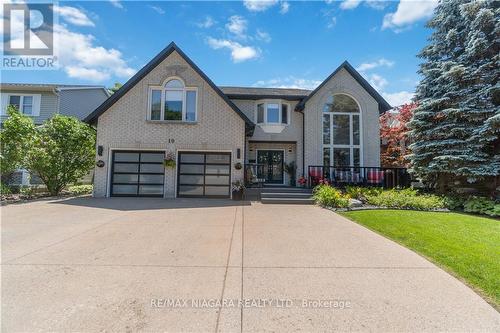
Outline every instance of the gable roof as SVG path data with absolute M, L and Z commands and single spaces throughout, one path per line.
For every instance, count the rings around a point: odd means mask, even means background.
M 365 89 L 377 102 L 379 106 L 379 112 L 382 113 L 392 108 L 388 102 L 360 75 L 348 61 L 345 61 L 331 74 L 315 89 L 296 106 L 296 111 L 302 111 L 304 108 L 307 101 L 313 96 L 332 78 L 342 69 L 344 69 Z
M 250 87 L 220 86 L 220 89 L 231 99 L 257 100 L 262 99 L 282 99 L 291 101 L 294 100 L 299 101 L 308 96 L 312 90 L 289 88 L 272 88 Z
M 117 91 L 113 94 L 105 101 L 93 112 L 84 119 L 85 122 L 90 123 L 95 123 L 100 115 L 106 111 L 156 67 L 174 51 L 175 51 L 190 65 L 197 74 L 201 76 L 220 97 L 245 121 L 246 134 L 251 134 L 255 126 L 251 120 L 231 101 L 229 99 L 208 77 L 174 42 L 172 42 L 165 48 L 140 70 L 131 78 Z

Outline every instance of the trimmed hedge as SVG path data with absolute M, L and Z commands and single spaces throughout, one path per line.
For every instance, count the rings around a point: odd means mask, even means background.
M 93 190 L 93 186 L 91 185 L 77 185 L 73 186 L 70 186 L 68 189 L 69 192 L 74 195 L 78 195 L 91 194 Z

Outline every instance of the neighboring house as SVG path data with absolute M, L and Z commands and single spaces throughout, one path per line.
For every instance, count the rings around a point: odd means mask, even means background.
M 171 43 L 90 115 L 84 120 L 97 126 L 97 158 L 99 166 L 95 168 L 94 197 L 112 196 L 207 197 L 230 197 L 231 183 L 244 178 L 244 168 L 238 168 L 238 162 L 245 165 L 256 163 L 265 166 L 261 176 L 269 184 L 288 184 L 288 179 L 282 164 L 294 161 L 297 166 L 297 175 L 306 177 L 310 166 L 380 166 L 379 114 L 392 107 L 346 61 L 314 90 L 265 88 L 217 87 L 178 47 Z M 167 156 L 175 156 L 176 168 L 165 168 L 162 163 Z
M 108 98 L 110 94 L 104 86 L 73 85 L 41 84 L 12 83 L 0 83 L 1 97 L 0 124 L 7 118 L 6 110 L 9 105 L 14 105 L 22 114 L 32 117 L 35 124 L 37 125 L 41 124 L 52 116 L 57 113 L 65 115 L 77 117 L 81 120 L 87 116 Z M 8 183 L 12 185 L 27 185 L 40 183 L 34 176 L 30 183 L 29 175 L 26 171 L 20 170 L 10 176 Z

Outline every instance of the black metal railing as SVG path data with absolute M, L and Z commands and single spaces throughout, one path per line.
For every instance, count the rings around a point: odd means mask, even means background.
M 261 187 L 265 181 L 264 172 L 264 164 L 250 163 L 246 164 L 244 164 L 244 168 L 245 186 L 248 187 Z
M 377 186 L 387 188 L 397 188 L 409 187 L 411 184 L 411 177 L 406 168 L 384 167 L 367 167 L 345 166 L 340 167 L 336 166 L 308 166 L 308 183 L 311 188 L 324 181 L 334 186 L 341 187 L 348 185 L 365 186 Z

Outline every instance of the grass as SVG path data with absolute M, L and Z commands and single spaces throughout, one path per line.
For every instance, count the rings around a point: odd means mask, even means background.
M 353 211 L 342 213 L 346 217 L 403 245 L 424 256 L 466 283 L 474 289 L 496 308 L 500 310 L 500 220 L 455 213 L 411 211 L 387 210 L 366 210 L 364 211 Z

